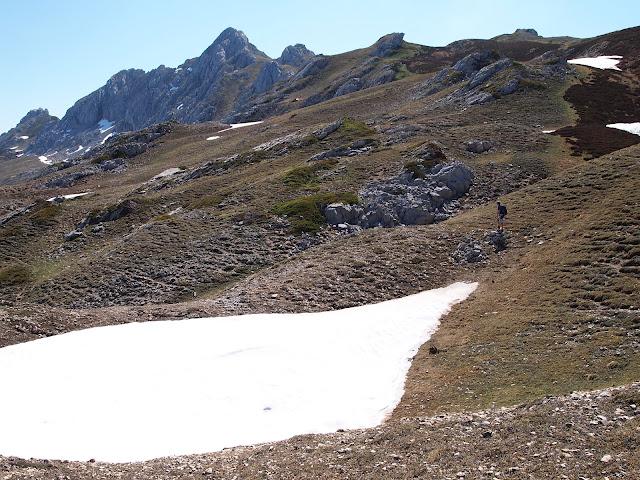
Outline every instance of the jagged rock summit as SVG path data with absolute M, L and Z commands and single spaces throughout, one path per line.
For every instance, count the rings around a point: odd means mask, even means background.
M 278 60 L 279 63 L 285 65 L 290 65 L 296 67 L 301 67 L 314 57 L 315 53 L 308 49 L 307 49 L 305 45 L 300 43 L 294 45 L 286 46 Z

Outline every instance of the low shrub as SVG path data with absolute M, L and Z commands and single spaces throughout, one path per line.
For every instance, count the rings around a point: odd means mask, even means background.
M 349 204 L 358 204 L 359 200 L 356 194 L 352 192 L 347 192 L 335 193 L 320 193 L 296 198 L 276 205 L 273 209 L 273 213 L 280 215 L 286 215 L 289 219 L 293 233 L 312 232 L 316 232 L 327 222 L 324 213 L 325 207 L 330 204 L 339 202 Z
M 0 269 L 0 285 L 13 286 L 28 283 L 32 277 L 30 270 L 26 267 L 21 265 L 15 265 L 7 267 Z

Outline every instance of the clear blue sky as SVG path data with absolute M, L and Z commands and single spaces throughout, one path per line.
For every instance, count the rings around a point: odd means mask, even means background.
M 124 68 L 152 69 L 161 64 L 175 66 L 201 53 L 225 27 L 231 26 L 243 30 L 257 47 L 276 58 L 286 45 L 301 42 L 317 53 L 334 54 L 370 45 L 383 34 L 396 31 L 405 32 L 408 41 L 437 47 L 462 38 L 487 38 L 512 31 L 519 27 L 536 29 L 543 36 L 566 35 L 588 37 L 640 24 L 640 0 L 533 0 L 526 2 L 515 0 L 421 0 L 322 0 L 313 2 L 276 0 L 207 0 L 3 0 L 1 5 L 0 56 L 2 71 L 0 78 L 0 133 L 10 128 L 31 108 L 44 107 L 59 117 L 78 99 L 103 85 L 111 75 Z

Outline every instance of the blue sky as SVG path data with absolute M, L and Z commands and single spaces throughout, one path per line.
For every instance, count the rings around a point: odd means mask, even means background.
M 534 0 L 529 2 L 500 0 L 473 1 L 469 0 L 352 0 L 293 1 L 275 0 L 214 1 L 210 0 L 118 0 L 96 1 L 64 0 L 3 0 L 0 34 L 0 61 L 3 69 L 0 78 L 0 132 L 12 128 L 29 109 L 43 106 L 59 117 L 79 98 L 100 87 L 111 75 L 124 68 L 152 69 L 159 65 L 176 66 L 186 59 L 199 55 L 225 27 L 230 26 L 243 30 L 257 47 L 276 58 L 286 45 L 301 42 L 317 53 L 334 54 L 370 45 L 383 34 L 396 31 L 405 32 L 407 41 L 436 46 L 464 38 L 487 38 L 519 28 L 536 28 L 543 36 L 566 35 L 588 37 L 640 24 L 640 0 Z

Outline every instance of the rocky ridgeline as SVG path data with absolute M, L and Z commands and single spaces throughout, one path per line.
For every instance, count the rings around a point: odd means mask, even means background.
M 551 57 L 547 54 L 541 56 L 535 68 L 516 62 L 509 58 L 501 58 L 496 51 L 486 50 L 471 53 L 458 61 L 453 65 L 442 69 L 414 89 L 414 98 L 419 99 L 442 91 L 451 87 L 457 88 L 440 100 L 436 104 L 462 103 L 468 105 L 483 104 L 514 93 L 519 90 L 533 88 L 541 88 L 541 82 L 554 76 L 564 76 L 568 70 L 565 59 L 561 57 Z
M 471 186 L 474 176 L 470 168 L 459 162 L 439 163 L 425 173 L 421 173 L 420 166 L 412 171 L 406 171 L 395 177 L 385 181 L 370 183 L 358 193 L 362 203 L 355 205 L 336 203 L 328 205 L 325 210 L 325 215 L 329 224 L 345 229 L 355 226 L 360 228 L 385 227 L 392 227 L 400 225 L 423 225 L 448 218 L 457 205 L 456 200 L 466 194 Z

